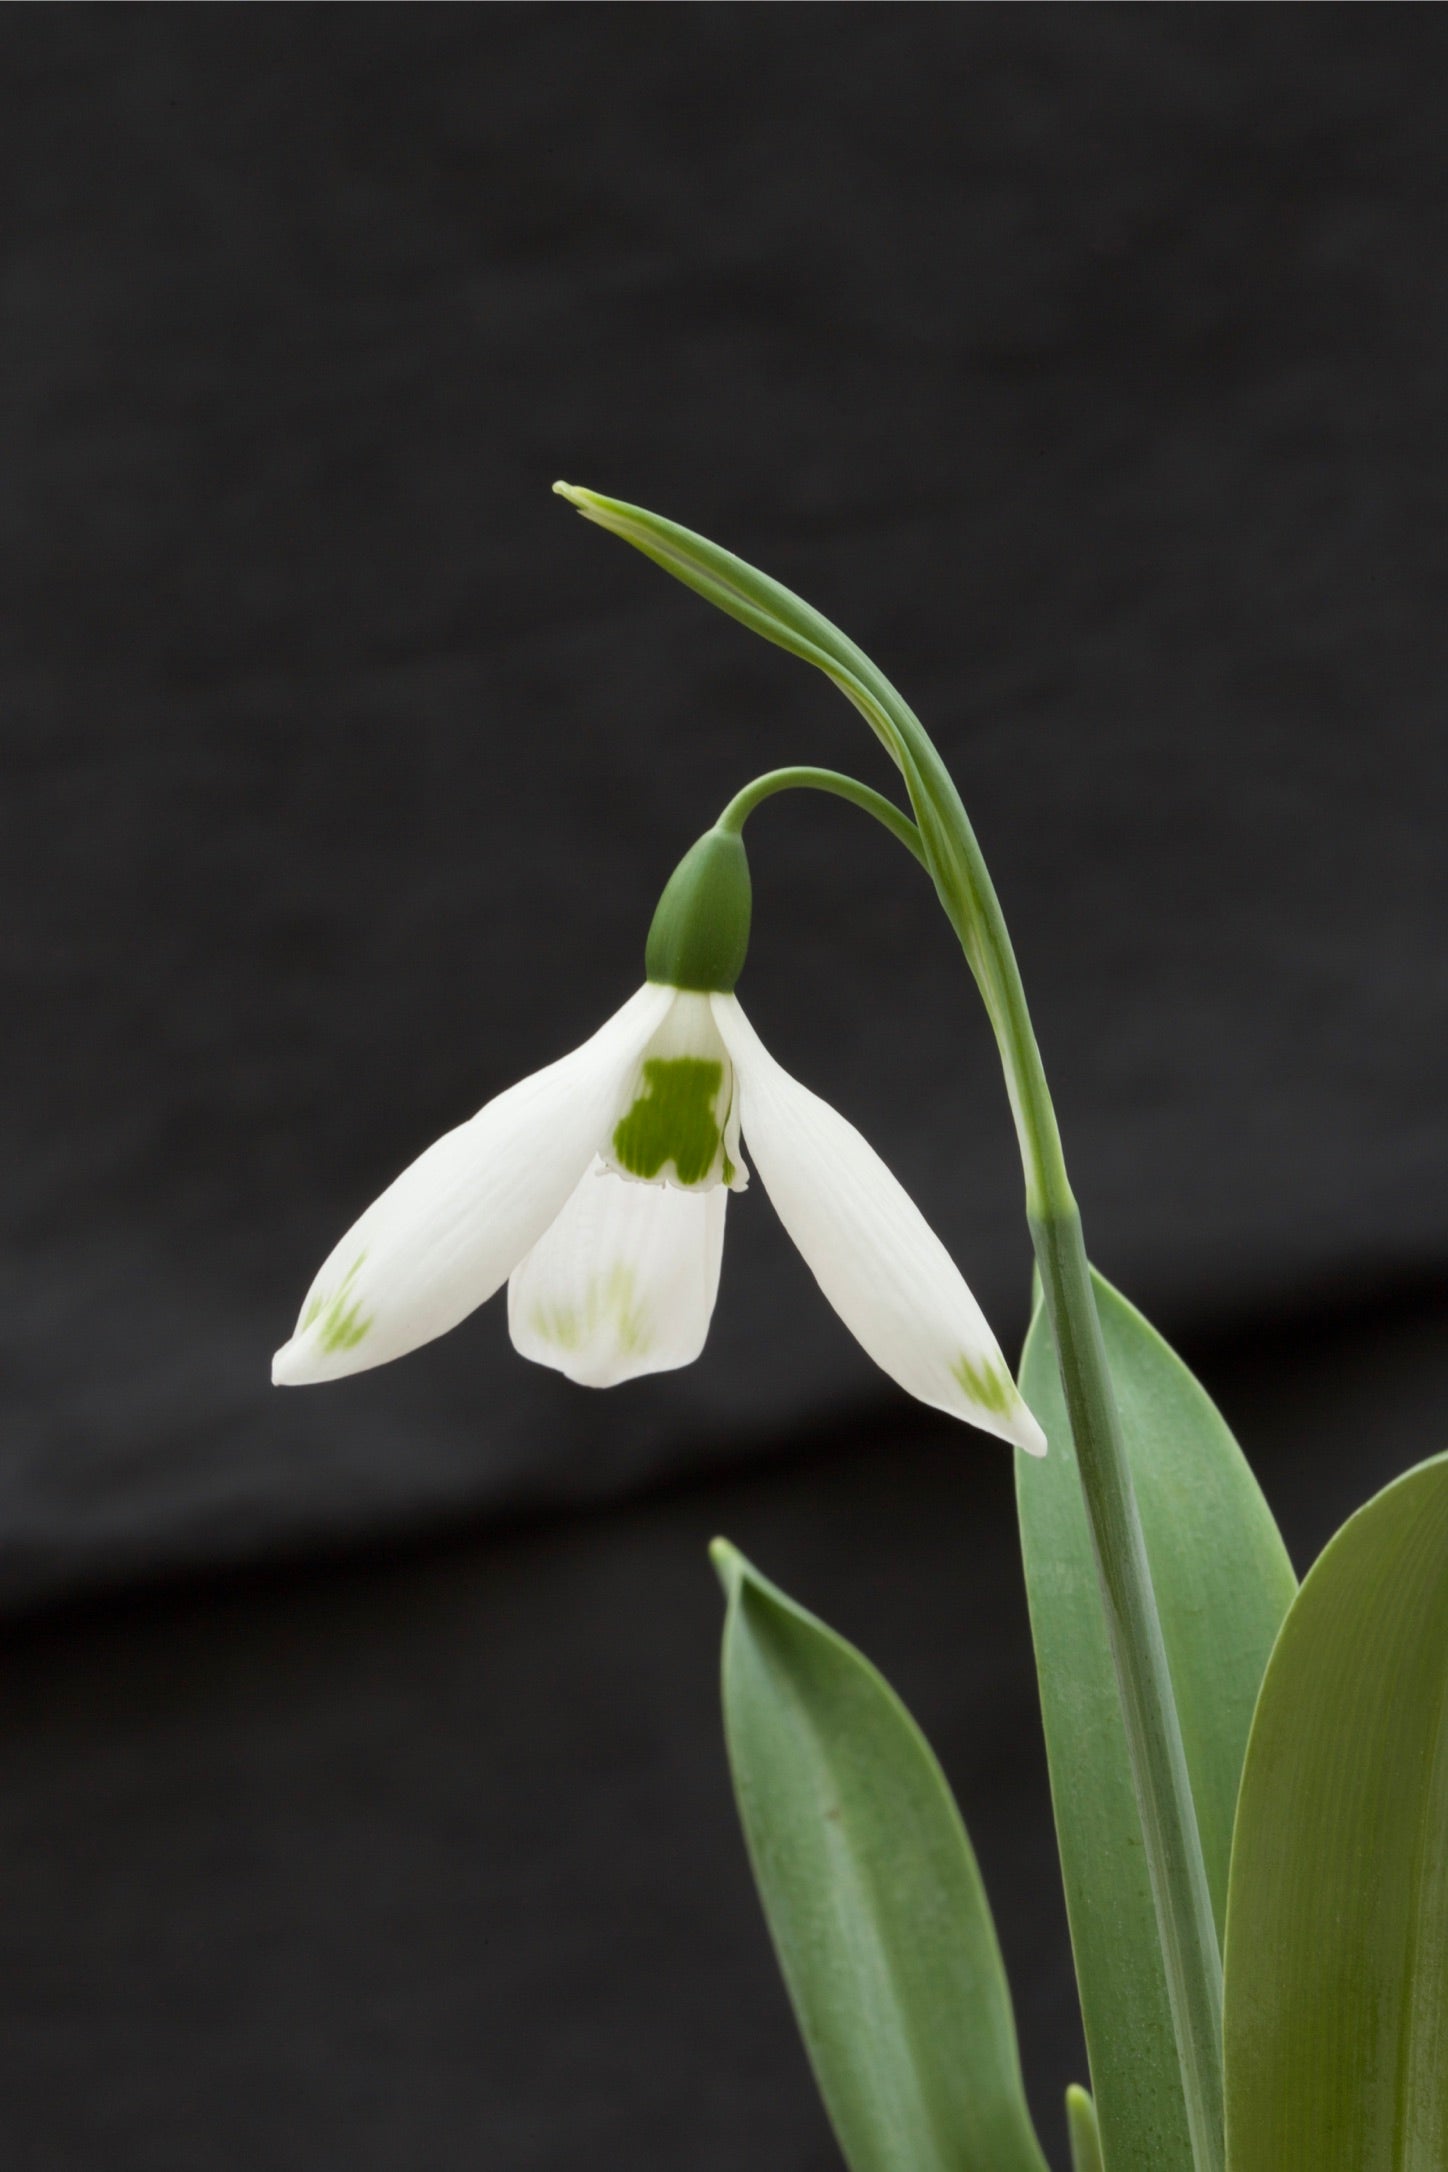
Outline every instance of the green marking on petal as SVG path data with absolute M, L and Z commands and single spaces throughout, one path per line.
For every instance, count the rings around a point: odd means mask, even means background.
M 969 1397 L 980 1407 L 1003 1419 L 1009 1414 L 1016 1402 L 1016 1392 L 1013 1383 L 1002 1369 L 986 1361 L 978 1363 L 963 1352 L 952 1369 L 954 1377 Z
M 644 1090 L 618 1125 L 613 1136 L 613 1155 L 620 1169 L 643 1179 L 654 1179 L 672 1161 L 680 1185 L 697 1185 L 710 1174 L 722 1140 L 714 1106 L 723 1078 L 723 1064 L 717 1060 L 683 1057 L 646 1060 L 643 1066 Z
M 576 1351 L 607 1329 L 619 1354 L 632 1359 L 647 1354 L 651 1341 L 647 1310 L 638 1302 L 634 1275 L 628 1267 L 617 1265 L 591 1279 L 582 1308 L 539 1305 L 532 1314 L 531 1324 L 540 1337 L 566 1352 Z
M 300 1331 L 304 1333 L 316 1326 L 321 1326 L 318 1340 L 323 1351 L 330 1354 L 355 1347 L 365 1338 L 373 1324 L 373 1316 L 364 1316 L 358 1299 L 351 1295 L 351 1287 L 366 1257 L 364 1251 L 355 1260 L 336 1293 L 320 1293 L 312 1298 L 303 1315 Z

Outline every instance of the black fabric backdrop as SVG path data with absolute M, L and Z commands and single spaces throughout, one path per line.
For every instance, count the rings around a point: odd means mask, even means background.
M 597 1398 L 513 1357 L 498 1304 L 425 1353 L 331 1390 L 279 1396 L 266 1371 L 316 1264 L 361 1206 L 431 1137 L 586 1034 L 638 981 L 650 908 L 675 859 L 749 774 L 790 759 L 889 774 L 860 723 L 825 684 L 731 626 L 549 497 L 557 473 L 654 505 L 744 552 L 834 614 L 901 681 L 957 770 L 1015 930 L 1096 1259 L 1199 1360 L 1275 1485 L 1299 1562 L 1368 1487 L 1436 1445 L 1448 1200 L 1443 1071 L 1448 515 L 1448 22 L 1440 11 L 863 7 L 9 9 L 0 25 L 0 497 L 6 1136 L 0 1598 L 50 1615 L 12 1631 L 7 2098 L 34 2166 L 565 2165 L 829 2161 L 752 1916 L 711 1731 L 713 1599 L 695 1542 L 737 1508 L 781 1575 L 890 1664 L 948 1749 L 995 1887 L 1044 2118 L 1068 2075 L 1069 2000 L 999 1449 L 909 1411 L 826 1311 L 757 1189 L 735 1209 L 711 1346 L 692 1370 Z M 755 818 L 756 936 L 741 995 L 780 1058 L 865 1127 L 937 1221 L 1009 1347 L 1023 1328 L 1028 1265 L 1010 1126 L 980 1006 L 924 882 L 849 810 L 792 801 Z M 442 1552 L 329 1570 L 322 1552 L 452 1530 Z

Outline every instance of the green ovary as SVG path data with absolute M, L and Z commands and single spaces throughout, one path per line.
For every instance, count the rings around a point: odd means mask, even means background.
M 714 1108 L 723 1079 L 723 1066 L 718 1060 L 691 1058 L 647 1059 L 643 1066 L 644 1090 L 613 1132 L 613 1154 L 619 1168 L 636 1177 L 653 1180 L 672 1161 L 680 1186 L 699 1185 L 710 1173 L 721 1144 L 721 1132 Z

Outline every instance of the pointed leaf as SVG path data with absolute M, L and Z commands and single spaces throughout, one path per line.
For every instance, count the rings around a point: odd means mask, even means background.
M 729 1599 L 723 1655 L 723 1692 L 729 1756 L 750 1858 L 778 1956 L 822 2096 L 852 2172 L 1046 2172 L 1024 2099 L 1010 1998 L 994 1929 L 972 1849 L 943 1775 L 923 1736 L 887 1684 L 860 1654 L 756 1573 L 733 1549 L 718 1541 L 712 1551 Z
M 1272 1655 L 1248 1746 L 1231 1873 L 1224 2013 L 1230 2172 L 1440 2172 L 1448 2162 L 1448 1457 L 1439 1457 L 1398 1479 L 1357 1513 L 1331 1541 L 1303 1584 Z
M 1099 2129 L 1092 2098 L 1085 2089 L 1073 2084 L 1066 2090 L 1066 2106 L 1073 2172 L 1103 2172 Z
M 1018 1507 L 1055 1812 L 1103 2157 L 1111 2172 L 1190 2172 L 1192 2157 L 1154 1913 L 1104 1617 L 1048 1319 L 1038 1305 L 1021 1367 L 1021 1390 L 1046 1431 L 1050 1451 L 1040 1463 L 1017 1457 Z M 1145 1534 L 1219 1929 L 1224 1920 L 1232 1818 L 1252 1710 L 1275 1634 L 1295 1591 L 1295 1578 L 1270 1512 L 1236 1443 L 1204 1390 L 1142 1316 L 1099 1276 L 1092 1277 Z

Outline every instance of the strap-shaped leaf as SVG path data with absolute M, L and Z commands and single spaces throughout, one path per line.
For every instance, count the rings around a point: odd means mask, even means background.
M 1234 1844 L 1229 1907 L 1225 2016 L 1229 2166 L 1232 2172 L 1441 2172 L 1448 2163 L 1448 1456 L 1409 1471 L 1368 1503 L 1334 1537 L 1305 1580 L 1272 1655 L 1250 1737 Z
M 942 1772 L 922 1734 L 879 1673 L 852 1647 L 757 1574 L 735 1550 L 717 1541 L 712 1553 L 729 1600 L 722 1661 L 726 1739 L 749 1855 L 777 1953 L 819 2088 L 851 2172 L 1046 2172 L 1024 2098 L 1012 2010 L 994 1927 L 970 1843 Z
M 1190 2172 L 1192 2158 L 1153 1907 L 1101 1599 L 1048 1320 L 1038 1305 L 1019 1376 L 1022 1392 L 1047 1434 L 1050 1452 L 1040 1461 L 1017 1455 L 1018 1508 L 1055 1812 L 1102 2152 L 1108 2172 Z M 1296 1587 L 1288 1557 L 1260 1490 L 1226 1425 L 1200 1385 L 1141 1315 L 1099 1276 L 1092 1278 L 1158 1602 L 1218 1926 L 1224 1921 L 1233 1812 L 1253 1707 L 1273 1641 Z

